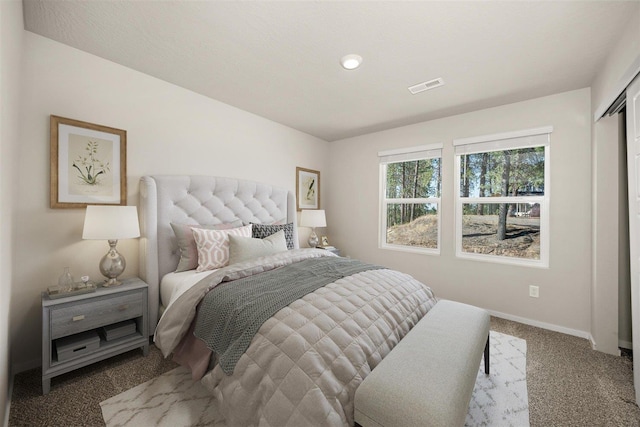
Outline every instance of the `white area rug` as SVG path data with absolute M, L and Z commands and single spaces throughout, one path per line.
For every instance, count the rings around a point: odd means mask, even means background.
M 214 415 L 210 408 L 211 394 L 198 382 L 193 382 L 189 372 L 184 368 L 180 367 L 100 403 L 104 419 L 107 427 L 125 426 L 129 427 L 150 426 L 184 427 L 213 425 Z M 480 366 L 465 425 L 470 427 L 475 426 L 505 426 L 522 427 L 529 426 L 529 417 L 526 381 L 526 341 L 512 336 L 491 331 L 490 377 L 484 374 L 484 361 Z
M 481 363 L 466 419 L 465 426 L 520 427 L 529 427 L 528 397 L 526 379 L 526 341 L 512 336 L 490 331 L 490 376 L 484 375 L 484 359 Z

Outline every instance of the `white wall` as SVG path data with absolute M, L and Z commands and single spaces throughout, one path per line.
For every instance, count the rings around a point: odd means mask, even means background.
M 624 132 L 619 132 L 619 117 L 606 117 L 593 124 L 592 118 L 593 174 L 594 197 L 593 204 L 593 226 L 594 240 L 593 249 L 592 318 L 591 331 L 598 350 L 617 355 L 619 345 L 628 347 L 631 341 L 630 298 L 630 280 L 628 268 L 628 218 L 622 210 L 629 209 L 625 202 L 626 172 L 621 176 L 620 170 L 626 171 L 625 158 L 626 145 L 624 139 Z M 612 101 L 617 97 L 616 90 L 621 89 L 620 83 L 631 68 L 640 66 L 640 2 L 636 7 L 636 12 L 630 15 L 626 27 L 621 30 L 621 36 L 606 60 L 592 85 L 592 116 L 607 100 Z
M 341 188 L 328 194 L 330 209 L 327 214 L 333 243 L 348 255 L 410 273 L 433 288 L 437 296 L 472 304 L 515 317 L 530 319 L 537 323 L 585 336 L 590 329 L 591 235 L 591 158 L 590 92 L 588 88 L 532 100 L 421 123 L 331 143 L 327 177 L 330 189 Z M 550 164 L 551 168 L 551 222 L 550 265 L 549 269 L 531 268 L 459 259 L 455 257 L 454 234 L 454 170 L 453 139 L 547 126 L 552 125 Z M 378 249 L 379 176 L 378 151 L 439 142 L 444 143 L 443 157 L 442 233 L 441 256 L 432 256 Z M 528 297 L 528 288 L 530 284 L 540 285 L 540 298 Z
M 19 151 L 15 166 L 19 172 L 18 192 L 20 196 L 14 221 L 17 240 L 15 247 L 11 329 L 12 353 L 18 370 L 38 363 L 40 348 L 40 292 L 55 283 L 65 265 L 77 276 L 87 274 L 99 278 L 98 261 L 106 252 L 106 242 L 80 240 L 85 209 L 62 210 L 49 208 L 49 114 L 57 115 L 127 130 L 128 180 L 128 204 L 137 204 L 139 177 L 149 174 L 197 174 L 235 177 L 263 181 L 295 191 L 295 167 L 299 166 L 324 171 L 327 163 L 328 143 L 284 126 L 31 33 L 25 32 L 24 106 L 20 124 L 21 137 Z M 136 240 L 120 241 L 118 247 L 129 263 L 124 277 L 138 272 L 138 248 Z M 210 77 L 215 80 L 215 69 Z
M 592 84 L 592 107 L 594 111 L 600 107 L 619 85 L 620 80 L 630 67 L 640 56 L 640 3 L 636 3 L 635 13 L 630 14 L 628 23 L 622 31 L 618 42 L 610 52 L 605 62 L 598 73 Z
M 0 425 L 4 425 L 8 415 L 10 372 L 9 338 L 11 302 L 12 264 L 13 218 L 12 211 L 15 199 L 14 185 L 16 176 L 13 161 L 18 139 L 18 114 L 20 105 L 19 90 L 21 82 L 21 69 L 23 32 L 22 27 L 22 1 L 17 1 L 0 2 L 0 100 L 0 170 Z

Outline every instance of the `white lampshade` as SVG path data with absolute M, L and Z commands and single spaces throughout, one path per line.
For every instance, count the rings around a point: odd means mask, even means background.
M 300 222 L 300 226 L 305 227 L 309 227 L 313 228 L 318 227 L 326 227 L 326 219 L 324 210 L 302 210 L 301 215 Z
M 140 232 L 136 206 L 104 206 L 88 205 L 86 211 L 82 239 L 114 240 L 140 237 Z

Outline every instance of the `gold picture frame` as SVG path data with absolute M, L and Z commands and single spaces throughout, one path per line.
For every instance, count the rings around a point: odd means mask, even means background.
M 82 208 L 88 205 L 127 205 L 126 176 L 126 131 L 72 119 L 50 115 L 50 208 Z
M 296 207 L 298 211 L 305 209 L 320 209 L 320 173 L 319 171 L 298 167 L 296 167 Z

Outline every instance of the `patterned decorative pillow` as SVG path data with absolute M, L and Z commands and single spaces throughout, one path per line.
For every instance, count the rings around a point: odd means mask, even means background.
M 288 249 L 286 243 L 284 230 L 282 230 L 263 239 L 237 236 L 229 234 L 229 265 L 256 258 L 281 252 L 286 252 Z
M 198 265 L 196 271 L 200 272 L 225 267 L 229 262 L 229 234 L 246 237 L 251 237 L 252 229 L 252 225 L 240 227 L 226 230 L 212 230 L 193 228 L 192 231 L 197 248 L 198 256 Z
M 240 227 L 243 225 L 241 220 L 237 220 L 231 223 L 211 225 L 182 224 L 178 223 L 172 223 L 170 224 L 174 231 L 177 241 L 178 248 L 180 255 L 180 259 L 175 272 L 181 272 L 196 269 L 198 264 L 198 258 L 197 249 L 192 230 L 192 228 L 197 228 L 217 230 L 222 230 Z
M 288 249 L 294 249 L 293 230 L 293 223 L 288 223 L 283 225 L 275 224 L 266 225 L 264 224 L 256 224 L 252 223 L 253 226 L 252 237 L 261 239 L 269 236 L 281 230 L 283 230 L 285 234 L 285 237 Z

